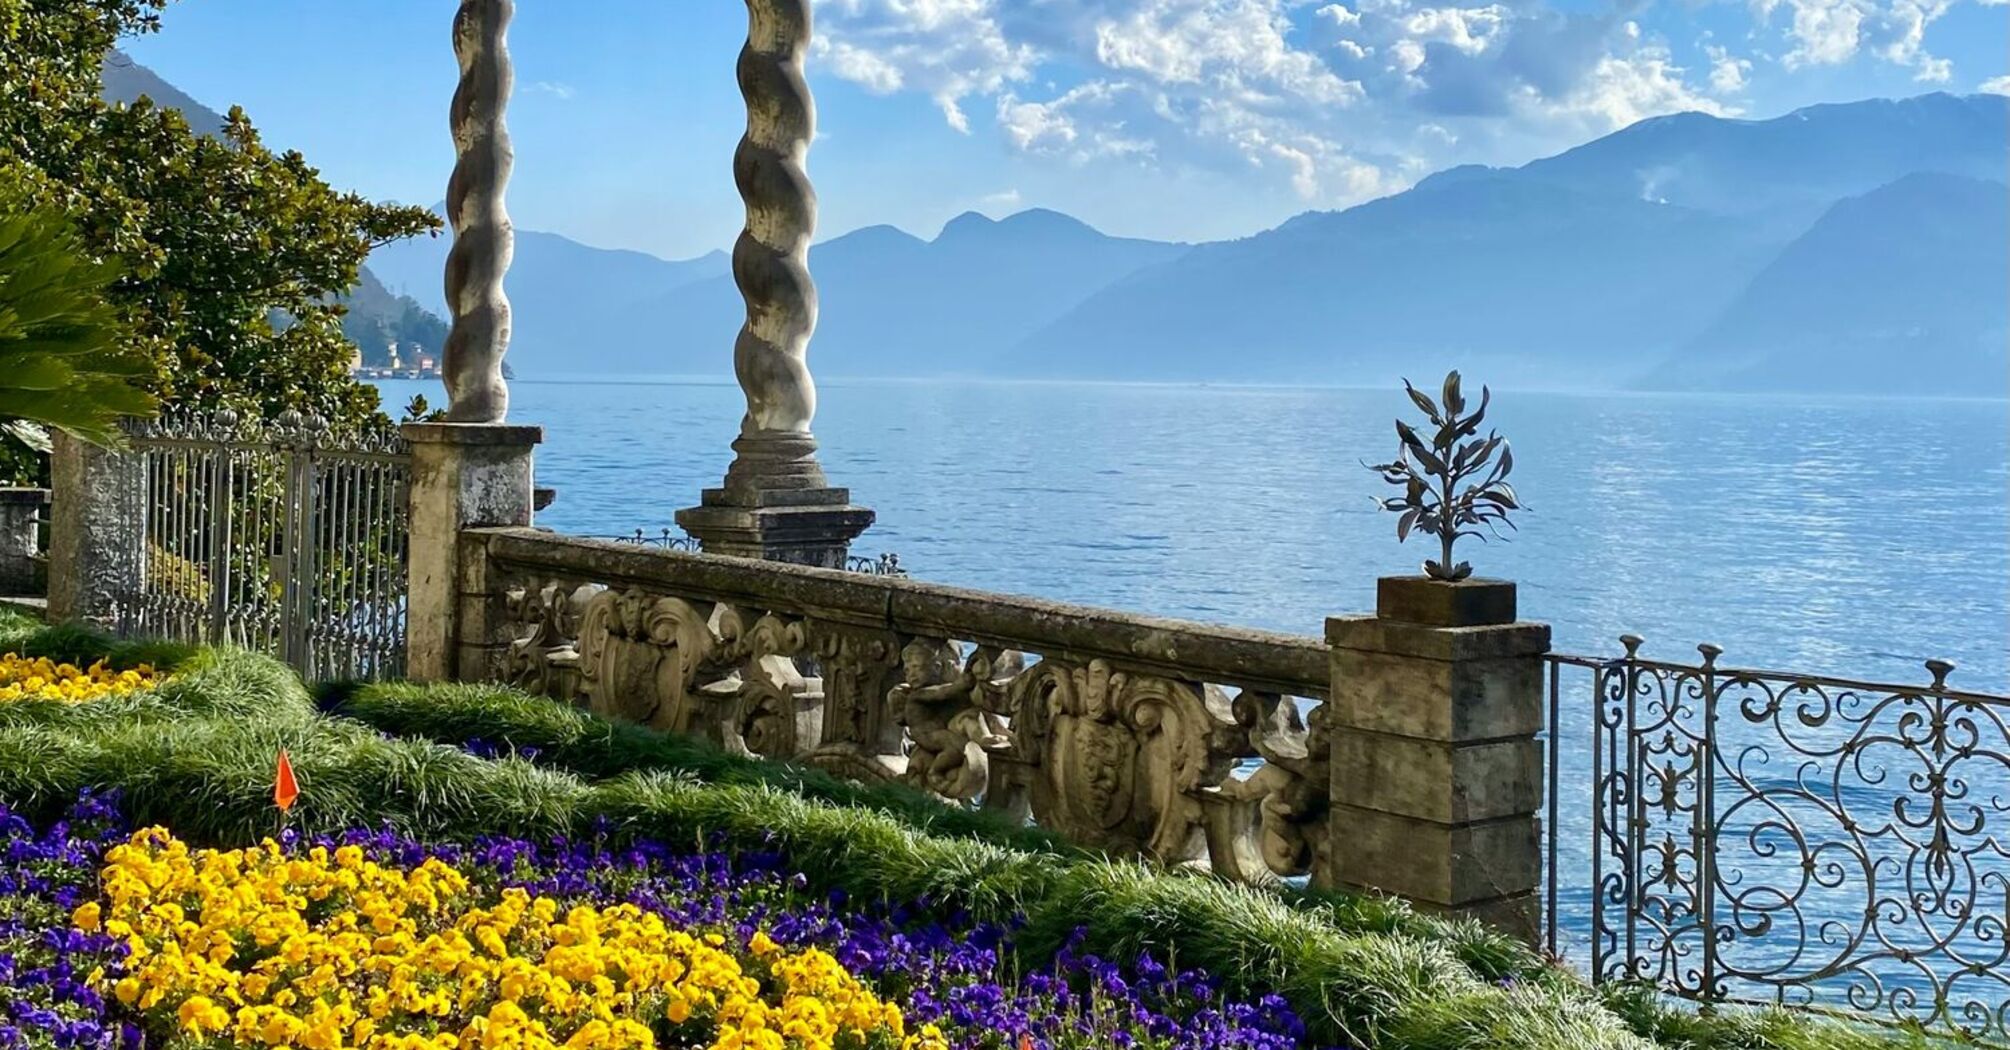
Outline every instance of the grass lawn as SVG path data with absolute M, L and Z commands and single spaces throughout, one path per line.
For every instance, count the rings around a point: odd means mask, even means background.
M 0 994 L 0 1046 L 124 1046 L 126 1023 L 177 1046 L 286 1045 L 418 1050 L 442 1032 L 489 1045 L 883 1047 L 963 1047 L 1364 1047 L 1433 1050 L 1625 1048 L 1861 1048 L 1930 1045 L 1919 1035 L 1838 1026 L 1780 1012 L 1729 1011 L 1703 1018 L 1635 990 L 1594 990 L 1510 940 L 1476 926 L 1419 916 L 1393 901 L 1233 886 L 1212 877 L 1091 856 L 1039 833 L 892 786 L 858 786 L 809 769 L 745 759 L 498 687 L 376 684 L 307 691 L 285 667 L 252 653 L 131 644 L 0 618 L 0 652 L 173 671 L 161 684 L 85 701 L 0 701 L 0 802 L 10 810 L 14 878 L 0 869 L 0 967 L 51 969 L 50 930 L 76 940 L 75 987 L 100 965 L 99 1013 L 48 990 Z M 454 990 L 420 988 L 370 1018 L 371 974 L 340 972 L 343 958 L 408 958 L 426 939 L 498 922 L 518 889 L 565 906 L 543 927 L 511 926 L 499 951 L 457 957 Z M 605 1000 L 624 1004 L 594 1027 L 592 1006 L 514 988 L 533 1011 L 493 1018 L 505 959 L 539 958 L 586 935 L 565 924 L 576 907 L 598 943 L 640 946 L 627 955 L 537 965 L 589 969 L 676 957 L 678 977 L 627 970 Z M 350 912 L 318 904 L 241 916 L 198 892 L 204 870 L 259 886 L 328 887 Z M 126 1004 L 114 986 L 133 975 L 115 946 L 90 942 L 115 915 L 144 934 L 146 959 L 175 958 Z M 409 944 L 342 941 L 339 914 L 380 914 L 392 906 L 415 909 Z M 284 748 L 298 777 L 282 860 L 241 850 L 282 830 L 273 796 L 275 756 Z M 303 982 L 308 996 L 277 1008 L 258 965 Z M 736 1000 L 690 983 L 704 967 L 749 983 Z M 426 863 L 449 867 L 464 891 L 411 890 Z M 360 849 L 374 897 L 356 897 L 357 869 L 311 850 Z M 248 934 L 252 920 L 317 941 L 297 950 Z M 358 1017 L 310 1016 L 313 994 L 330 1003 L 354 990 Z M 175 841 L 120 845 L 133 830 L 157 824 Z M 186 912 L 180 923 L 150 919 L 165 892 Z M 71 829 L 53 828 L 88 793 L 98 799 Z M 158 886 L 97 873 L 128 868 L 159 875 Z M 313 978 L 312 951 L 330 951 L 327 976 Z M 221 962 L 208 961 L 220 934 L 235 938 Z M 69 1043 L 45 1015 L 77 1028 Z

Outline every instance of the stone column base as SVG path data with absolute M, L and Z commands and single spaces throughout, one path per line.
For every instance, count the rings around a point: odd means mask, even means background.
M 844 568 L 851 542 L 875 521 L 873 510 L 851 504 L 849 489 L 829 486 L 815 456 L 816 443 L 810 434 L 790 432 L 759 432 L 744 434 L 732 443 L 737 455 L 720 487 L 703 491 L 700 505 L 678 511 L 675 521 L 709 553 L 838 569 Z
M 718 490 L 707 490 L 708 503 L 676 512 L 676 522 L 688 533 L 698 539 L 704 552 L 836 569 L 844 569 L 851 542 L 874 522 L 875 516 L 871 509 L 850 505 L 846 489 L 834 488 L 792 493 L 788 495 L 813 495 L 828 502 L 802 505 L 739 506 L 708 501 Z

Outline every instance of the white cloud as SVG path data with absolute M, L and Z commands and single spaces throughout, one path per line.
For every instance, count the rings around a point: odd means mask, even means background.
M 1095 55 L 1102 65 L 1113 70 L 1137 72 L 1160 84 L 1209 85 L 1265 97 L 1286 96 L 1326 105 L 1344 104 L 1360 95 L 1360 86 L 1341 79 L 1316 56 L 1287 42 L 1292 24 L 1279 0 L 1143 0 L 1126 18 L 1101 20 L 1095 27 Z
M 973 95 L 994 95 L 1011 83 L 1028 79 L 1040 55 L 1031 45 L 1009 39 L 1000 23 L 995 0 L 820 0 L 816 58 L 830 62 L 830 72 L 875 91 L 918 90 L 930 96 L 953 128 L 966 133 L 971 129 L 961 101 Z
M 988 111 L 991 131 L 1016 150 L 1078 164 L 1149 160 L 1157 166 L 1266 173 L 1306 203 L 1335 207 L 1398 189 L 1423 172 L 1456 161 L 1518 162 L 1538 148 L 1559 147 L 1644 117 L 1690 109 L 1724 113 L 1745 83 L 1751 61 L 1723 54 L 1692 78 L 1657 37 L 1614 15 L 1560 12 L 1541 0 L 882 0 L 817 0 L 819 68 L 880 93 L 909 92 L 933 98 L 952 127 L 969 134 Z M 1761 3 L 1910 3 L 1920 5 L 1923 26 L 1937 0 L 1755 0 Z
M 1736 95 L 1745 88 L 1747 75 L 1753 67 L 1751 61 L 1731 54 L 1727 48 L 1719 45 L 1705 45 L 1704 49 L 1711 61 L 1709 80 L 1711 90 L 1720 96 Z
M 1952 77 L 1952 62 L 1924 50 L 1925 29 L 1948 11 L 1952 0 L 1799 0 L 1754 0 L 1754 11 L 1761 22 L 1770 24 L 1775 12 L 1784 6 L 1790 13 L 1784 35 L 1794 46 L 1781 57 L 1781 64 L 1789 70 L 1850 62 L 1865 50 L 1887 62 L 1912 69 L 1916 80 L 1941 83 Z M 2006 0 L 1980 0 L 1985 3 L 2010 2 Z
M 1121 95 L 1128 93 L 1128 86 L 1104 81 L 1091 81 L 1075 87 L 1048 102 L 1023 101 L 1010 91 L 1000 96 L 997 103 L 997 125 L 1016 148 L 1026 152 L 1067 155 L 1079 163 L 1096 157 L 1151 154 L 1152 143 L 1124 135 L 1122 122 L 1108 116 Z M 1090 121 L 1086 131 L 1081 121 Z
M 1978 86 L 1978 90 L 1984 93 L 2004 95 L 2010 95 L 2010 75 L 1991 78 L 1984 81 Z
M 819 36 L 819 57 L 829 62 L 834 73 L 842 78 L 859 84 L 874 94 L 891 94 L 903 86 L 904 78 L 900 69 L 891 62 L 877 54 L 842 41 L 830 42 Z
M 998 99 L 998 123 L 1009 139 L 1022 151 L 1064 146 L 1072 143 L 1080 136 L 1073 121 L 1066 113 L 1060 100 L 1048 103 L 1022 102 L 1015 95 L 1008 93 Z
M 533 82 L 528 86 L 530 91 L 550 95 L 562 101 L 568 101 L 574 98 L 576 93 L 574 88 L 567 84 L 560 82 L 539 80 Z
M 1485 51 L 1498 35 L 1509 17 L 1507 9 L 1498 4 L 1482 8 L 1424 8 L 1411 13 L 1403 24 L 1409 39 L 1415 41 L 1440 41 L 1467 55 L 1475 55 Z
M 1666 49 L 1651 46 L 1625 58 L 1608 55 L 1597 62 L 1589 76 L 1571 93 L 1552 104 L 1559 112 L 1590 118 L 1592 127 L 1613 130 L 1656 115 L 1692 110 L 1724 116 L 1731 112 L 1724 104 L 1691 88 L 1684 79 L 1682 67 L 1673 65 Z
M 1317 14 L 1342 28 L 1360 24 L 1360 15 L 1342 4 L 1335 3 L 1319 8 Z
M 1014 209 L 1020 206 L 1022 199 L 1020 191 L 1015 188 L 1005 190 L 981 196 L 978 201 L 979 207 L 995 210 L 1003 210 Z

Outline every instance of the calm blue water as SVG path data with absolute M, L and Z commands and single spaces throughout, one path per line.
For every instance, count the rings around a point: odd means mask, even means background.
M 1517 489 L 1533 508 L 1509 541 L 1464 550 L 1482 574 L 1519 580 L 1523 615 L 1552 623 L 1558 649 L 1604 655 L 1627 630 L 1648 638 L 1647 654 L 1683 659 L 1705 640 L 1726 647 L 1725 663 L 1915 682 L 1931 655 L 1957 661 L 1956 684 L 2010 691 L 2010 406 L 2006 402 L 1507 393 L 1496 397 L 1496 421 L 1515 447 Z M 1412 410 L 1399 391 L 935 382 L 824 383 L 816 425 L 827 473 L 879 516 L 854 553 L 898 552 L 909 571 L 926 580 L 1216 622 L 1318 635 L 1326 615 L 1370 610 L 1376 576 L 1415 570 L 1425 546 L 1396 544 L 1392 518 L 1373 507 L 1382 485 L 1361 463 L 1385 460 L 1396 450 L 1391 418 Z M 539 523 L 578 533 L 656 532 L 724 473 L 743 402 L 731 382 L 638 380 L 625 383 L 514 383 L 512 420 L 544 425 L 538 480 L 560 492 Z M 390 407 L 418 392 L 442 401 L 437 383 L 383 382 Z
M 1517 489 L 1533 508 L 1510 541 L 1465 550 L 1482 574 L 1519 580 L 1523 617 L 1551 622 L 1558 650 L 1615 655 L 1621 632 L 1645 635 L 1648 655 L 1687 661 L 1700 641 L 1725 647 L 1724 664 L 1923 684 L 1922 660 L 1938 655 L 1961 665 L 1953 680 L 1976 690 L 2010 692 L 2010 411 L 2005 402 L 1506 393 L 1496 398 L 1496 422 L 1515 447 Z M 815 422 L 828 474 L 880 517 L 854 553 L 896 552 L 920 579 L 1165 615 L 1319 635 L 1325 616 L 1371 610 L 1376 576 L 1415 571 L 1425 547 L 1397 545 L 1392 518 L 1374 508 L 1382 483 L 1361 465 L 1393 454 L 1392 416 L 1412 411 L 1400 392 L 1104 385 L 830 382 Z M 623 383 L 515 383 L 511 419 L 545 426 L 537 478 L 560 493 L 539 523 L 578 534 L 655 533 L 724 473 L 743 403 L 732 383 L 635 380 Z M 1567 694 L 1561 715 L 1560 918 L 1579 961 L 1590 907 L 1590 696 L 1586 677 Z M 1861 874 L 1839 890 L 1811 892 L 1790 919 L 1810 934 L 1865 912 Z M 1792 885 L 1800 854 L 1755 851 L 1751 843 L 1729 847 L 1753 884 Z M 1787 958 L 1779 935 L 1738 946 L 1745 965 Z M 1764 777 L 1792 779 L 1798 761 L 1775 746 Z M 385 382 L 385 401 L 393 407 L 434 384 Z M 1819 815 L 1799 817 L 1817 837 L 1848 837 Z M 1978 786 L 1981 797 L 2010 798 L 2010 783 Z M 1866 803 L 1889 819 L 1889 798 Z

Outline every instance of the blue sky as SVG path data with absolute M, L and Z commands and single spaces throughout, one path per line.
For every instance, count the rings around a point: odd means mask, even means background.
M 1308 209 L 1342 207 L 1394 191 L 1455 163 L 1521 164 L 1655 114 L 1695 109 L 1762 118 L 1817 102 L 1947 91 L 2010 90 L 2010 0 L 819 0 L 811 74 L 821 124 L 810 162 L 826 236 L 885 222 L 928 237 L 957 212 L 1055 207 L 1114 233 L 1187 241 L 1242 236 Z M 509 115 L 518 160 L 509 203 L 518 226 L 678 258 L 729 245 L 741 221 L 728 165 L 744 117 L 731 70 L 746 24 L 737 0 L 520 0 L 510 39 L 518 80 Z M 377 197 L 431 204 L 442 196 L 452 157 L 445 117 L 456 74 L 450 43 L 451 0 L 181 0 L 168 10 L 163 33 L 129 43 L 135 57 L 212 108 L 243 104 L 272 145 L 302 150 L 335 184 Z

